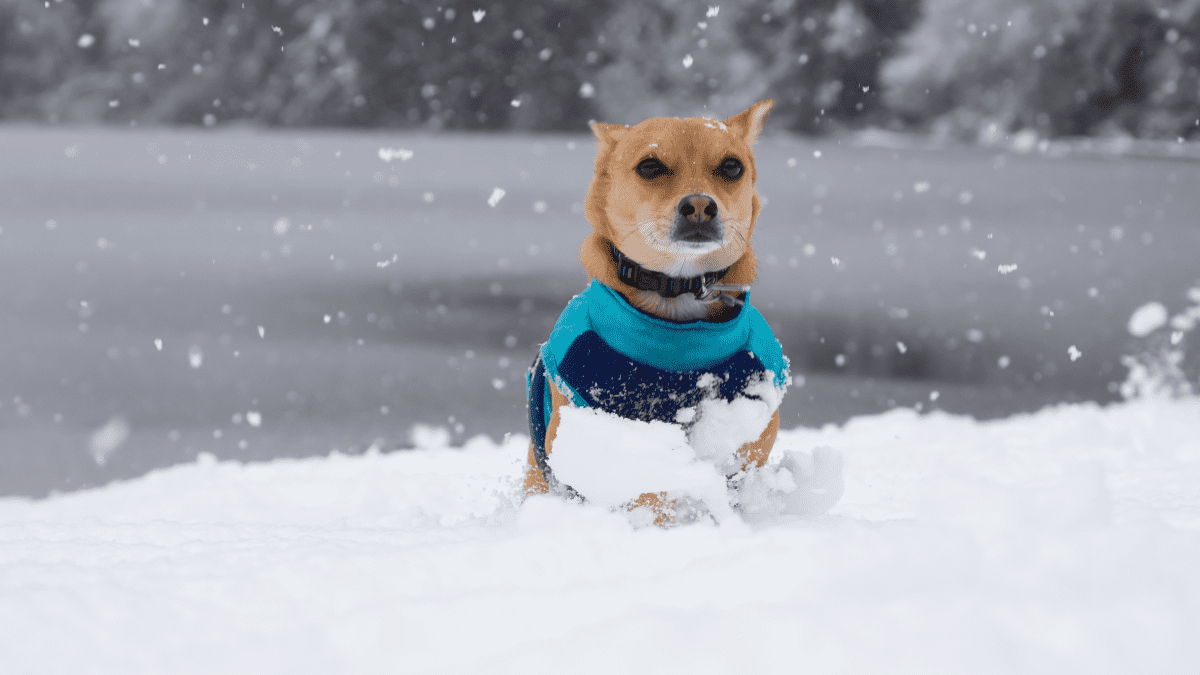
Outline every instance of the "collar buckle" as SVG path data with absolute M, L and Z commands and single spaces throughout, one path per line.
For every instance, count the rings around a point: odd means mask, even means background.
M 697 300 L 706 300 L 715 295 L 717 299 L 727 306 L 731 307 L 736 305 L 741 306 L 746 303 L 743 299 L 731 294 L 749 292 L 751 286 L 747 284 L 737 284 L 705 283 L 706 280 L 702 280 L 700 289 L 696 294 Z

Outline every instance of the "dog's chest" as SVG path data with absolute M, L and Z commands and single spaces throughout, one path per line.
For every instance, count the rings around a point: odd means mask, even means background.
M 613 349 L 594 331 L 587 331 L 577 337 L 558 366 L 559 375 L 589 406 L 630 419 L 644 421 L 687 422 L 686 415 L 680 416 L 680 410 L 693 409 L 703 400 L 720 398 L 731 402 L 737 397 L 757 398 L 746 389 L 764 377 L 767 369 L 755 355 L 745 349 L 735 351 L 719 362 L 703 369 L 684 371 L 666 370 L 636 360 Z

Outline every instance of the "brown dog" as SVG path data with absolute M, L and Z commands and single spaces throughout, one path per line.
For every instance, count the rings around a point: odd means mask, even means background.
M 762 399 L 746 384 L 771 380 L 781 397 L 787 381 L 787 363 L 760 314 L 744 301 L 747 288 L 756 278 L 756 260 L 750 241 L 761 204 L 754 188 L 756 175 L 752 148 L 774 101 L 763 101 L 723 121 L 706 118 L 653 118 L 631 127 L 597 123 L 592 126 L 599 142 L 594 176 L 584 208 L 594 231 L 582 242 L 581 261 L 594 283 L 570 304 L 530 372 L 531 445 L 524 489 L 529 493 L 550 491 L 557 486 L 548 462 L 564 405 L 597 407 L 631 419 L 660 419 L 692 428 L 704 400 Z M 776 398 L 762 428 L 735 452 L 739 466 L 725 462 L 726 472 L 765 463 L 780 425 Z M 645 494 L 633 504 L 654 507 L 660 523 L 669 520 L 671 508 L 662 495 Z

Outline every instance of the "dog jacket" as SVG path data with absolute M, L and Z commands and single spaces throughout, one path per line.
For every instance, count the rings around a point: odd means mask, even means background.
M 595 279 L 582 293 L 572 299 L 560 316 L 548 340 L 541 347 L 527 377 L 531 436 L 535 460 L 551 485 L 555 485 L 546 463 L 545 442 L 552 411 L 549 386 L 556 386 L 575 406 L 595 408 L 627 418 L 643 421 L 681 422 L 679 412 L 715 396 L 731 401 L 740 396 L 757 398 L 745 391 L 749 385 L 767 380 L 782 393 L 789 381 L 787 360 L 769 325 L 748 301 L 733 319 L 720 323 L 707 321 L 674 322 L 654 317 L 632 306 L 624 296 Z

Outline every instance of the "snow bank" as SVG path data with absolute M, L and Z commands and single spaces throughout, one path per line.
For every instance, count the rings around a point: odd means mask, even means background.
M 516 490 L 525 451 L 524 440 L 395 453 L 244 465 L 203 460 L 121 484 L 41 501 L 0 500 L 0 671 L 157 673 L 566 672 L 1068 673 L 1193 672 L 1200 653 L 1200 400 L 1060 407 L 996 422 L 901 410 L 824 429 L 783 432 L 777 446 L 799 482 L 844 466 L 844 495 L 827 515 L 810 518 L 745 512 L 718 525 L 704 523 L 667 530 L 633 527 L 624 515 L 540 496 L 519 505 Z

